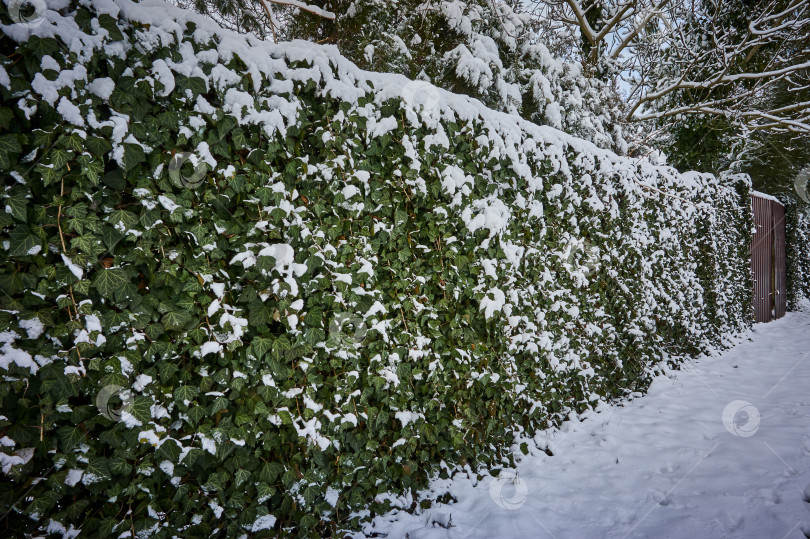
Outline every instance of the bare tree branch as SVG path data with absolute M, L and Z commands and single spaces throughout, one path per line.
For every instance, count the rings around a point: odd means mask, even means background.
M 810 133 L 810 103 L 804 101 L 789 105 L 769 101 L 768 91 L 786 83 L 797 92 L 810 87 L 810 3 L 805 0 L 772 0 L 751 5 L 752 12 L 741 14 L 722 0 L 632 0 L 604 1 L 602 5 L 611 5 L 610 15 L 595 28 L 587 18 L 588 10 L 596 5 L 593 1 L 579 0 L 534 0 L 536 4 L 543 4 L 542 14 L 579 31 L 591 45 L 588 54 L 580 57 L 585 64 L 607 60 L 615 64 L 617 76 L 629 84 L 625 97 L 628 122 L 656 122 L 688 114 L 717 115 L 750 129 L 771 129 Z M 728 27 L 729 17 L 751 17 L 742 26 Z M 593 56 L 594 50 L 603 56 Z
M 300 9 L 329 20 L 335 20 L 335 13 L 331 12 L 312 5 L 307 4 L 299 0 L 262 0 L 262 2 L 269 2 L 296 7 Z

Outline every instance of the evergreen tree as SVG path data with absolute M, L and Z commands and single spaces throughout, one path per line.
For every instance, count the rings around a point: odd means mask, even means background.
M 609 82 L 588 76 L 577 61 L 566 62 L 554 57 L 539 39 L 536 20 L 528 13 L 518 11 L 521 2 L 494 0 L 447 0 L 426 2 L 422 0 L 310 0 L 308 6 L 334 14 L 334 18 L 321 17 L 290 6 L 268 5 L 277 24 L 268 31 L 252 14 L 258 12 L 251 0 L 194 0 L 193 8 L 216 17 L 231 16 L 231 27 L 257 32 L 261 36 L 275 35 L 276 39 L 306 39 L 312 42 L 337 45 L 342 54 L 364 69 L 382 72 L 401 73 L 413 79 L 424 80 L 450 91 L 470 96 L 497 110 L 520 115 L 529 121 L 558 128 L 606 148 L 624 153 L 627 147 L 621 130 L 622 105 L 617 92 Z M 233 6 L 243 6 L 242 12 Z
M 755 0 L 734 0 L 730 2 L 703 2 L 703 11 L 686 17 L 682 30 L 695 57 L 707 59 L 703 66 L 690 66 L 690 74 L 693 80 L 711 80 L 721 67 L 731 82 L 673 92 L 657 103 L 654 110 L 662 114 L 655 122 L 666 134 L 656 144 L 673 157 L 670 162 L 681 170 L 695 170 L 717 173 L 729 169 L 751 173 L 756 188 L 772 192 L 792 192 L 791 177 L 808 161 L 810 133 L 802 124 L 800 109 L 810 104 L 810 70 L 802 69 L 772 80 L 755 76 L 734 78 L 734 74 L 759 74 L 774 70 L 793 58 L 807 58 L 810 51 L 810 39 L 806 36 L 788 36 L 784 39 L 761 40 L 744 49 L 745 54 L 731 54 L 716 44 L 742 41 L 751 28 L 770 17 L 777 17 L 769 24 L 778 26 L 789 19 L 791 1 L 774 3 Z M 679 47 L 668 50 L 651 80 L 671 80 L 682 74 Z M 666 116 L 670 110 L 685 110 L 682 116 Z M 790 119 L 791 108 L 799 111 L 799 119 Z

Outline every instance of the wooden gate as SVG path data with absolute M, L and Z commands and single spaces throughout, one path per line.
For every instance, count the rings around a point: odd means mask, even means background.
M 755 322 L 767 322 L 784 316 L 786 309 L 786 272 L 785 249 L 785 207 L 773 197 L 755 192 L 751 195 L 755 229 L 752 240 L 751 253 L 751 266 L 753 277 L 754 294 L 753 305 Z

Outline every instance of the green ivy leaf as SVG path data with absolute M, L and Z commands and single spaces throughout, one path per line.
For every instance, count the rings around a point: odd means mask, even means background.
M 164 361 L 164 362 L 159 363 L 158 368 L 161 380 L 164 384 L 168 384 L 172 382 L 172 378 L 179 369 L 178 365 L 172 362 L 168 362 Z
M 271 485 L 275 483 L 278 477 L 284 473 L 284 466 L 278 462 L 270 462 L 262 466 L 259 477 L 261 481 L 269 485 Z
M 106 331 L 110 331 L 114 327 L 119 327 L 126 324 L 129 322 L 129 318 L 127 314 L 123 312 L 111 311 L 104 315 L 103 320 L 103 324 Z
M 124 154 L 123 158 L 124 164 L 124 170 L 127 172 L 131 170 L 137 165 L 147 160 L 142 147 L 138 144 L 124 143 Z
M 210 414 L 215 414 L 222 410 L 228 409 L 230 402 L 227 398 L 221 397 L 217 397 L 212 405 L 211 404 Z
M 116 528 L 121 524 L 126 524 L 119 520 L 112 518 L 104 518 L 99 521 L 99 526 L 98 530 L 99 536 L 106 537 L 112 537 L 115 533 Z
M 66 148 L 74 151 L 75 152 L 82 153 L 84 149 L 84 141 L 82 137 L 75 133 L 63 138 L 63 143 Z
M 232 143 L 235 149 L 242 149 L 247 147 L 248 143 L 244 131 L 240 128 L 238 128 L 233 131 L 232 136 Z
M 238 469 L 234 475 L 235 485 L 238 487 L 249 480 L 251 475 L 251 472 L 245 469 Z
M 166 439 L 156 451 L 156 458 L 169 460 L 172 462 L 177 463 L 181 452 L 181 447 L 178 442 L 172 439 Z
M 18 257 L 35 255 L 41 252 L 42 248 L 41 242 L 39 238 L 30 232 L 30 229 L 25 225 L 19 225 L 9 234 L 10 240 L 10 244 L 8 253 L 10 257 Z
M 257 491 L 257 502 L 262 503 L 276 494 L 277 489 L 271 486 L 267 485 L 263 483 L 259 483 L 256 487 Z
M 128 282 L 125 270 L 121 269 L 101 269 L 97 271 L 92 283 L 94 288 L 103 296 L 111 299 L 116 291 L 121 287 Z
M 85 234 L 71 239 L 71 247 L 78 249 L 88 254 L 93 254 L 95 250 L 97 243 L 97 237 L 91 234 Z
M 199 393 L 199 391 L 196 387 L 188 385 L 183 385 L 174 390 L 174 398 L 175 402 L 193 401 Z
M 88 136 L 85 142 L 86 148 L 93 154 L 98 157 L 103 157 L 112 150 L 112 145 L 106 140 L 98 137 L 92 136 Z
M 84 432 L 80 427 L 69 427 L 61 427 L 58 432 L 62 443 L 62 448 L 63 452 L 67 453 L 86 438 Z
M 110 213 L 108 217 L 106 218 L 107 222 L 114 226 L 122 225 L 125 230 L 131 229 L 133 227 L 138 223 L 138 217 L 133 213 L 127 210 L 117 209 Z
M 150 398 L 143 396 L 138 396 L 132 401 L 129 413 L 144 425 L 148 423 L 151 418 L 151 406 L 153 402 Z
M 101 14 L 98 18 L 99 22 L 99 26 L 108 31 L 111 41 L 120 41 L 124 39 L 124 37 L 117 25 L 117 21 L 113 17 L 108 14 Z
M 109 461 L 108 465 L 110 470 L 111 474 L 116 475 L 128 476 L 131 473 L 132 467 L 124 458 L 120 457 L 112 457 Z
M 48 55 L 52 55 L 60 49 L 60 46 L 57 40 L 49 37 L 45 38 L 41 38 L 35 35 L 33 35 L 27 38 L 27 46 L 35 55 L 41 59 L 42 56 Z
M 290 350 L 291 346 L 290 342 L 285 335 L 281 335 L 273 341 L 271 349 L 273 356 L 276 360 L 280 360 L 286 351 Z
M 189 419 L 193 425 L 197 425 L 202 419 L 208 416 L 208 412 L 206 408 L 202 406 L 194 406 L 189 409 L 187 413 Z
M 27 222 L 27 210 L 28 200 L 22 196 L 11 196 L 7 201 L 7 205 L 11 211 L 11 215 L 16 219 L 24 223 Z
M 188 295 L 184 294 L 177 300 L 176 306 L 188 312 L 192 312 L 196 306 L 196 302 Z M 195 283 L 197 282 L 195 278 L 189 281 Z
M 176 77 L 177 90 L 182 93 L 187 89 L 191 90 L 194 95 L 205 93 L 207 90 L 205 81 L 201 78 L 197 77 L 188 77 L 178 74 Z
M 7 130 L 9 129 L 14 116 L 12 111 L 13 110 L 7 107 L 0 107 L 0 128 Z
M 13 156 L 2 150 L 0 150 L 0 169 L 9 170 L 13 168 L 14 164 L 13 160 Z
M 65 150 L 59 149 L 55 149 L 49 154 L 50 161 L 54 168 L 60 169 L 66 165 L 70 160 L 70 155 Z
M 173 311 L 165 314 L 161 320 L 167 330 L 182 330 L 192 319 L 188 312 L 181 311 Z
M 56 183 L 60 181 L 63 175 L 62 169 L 58 169 L 51 167 L 46 167 L 42 165 L 37 165 L 36 170 L 43 178 L 43 185 L 47 187 L 49 185 Z
M 108 251 L 111 253 L 113 252 L 116 246 L 124 236 L 114 228 L 109 226 L 101 228 L 101 238 Z
M 103 164 L 98 161 L 90 161 L 85 165 L 83 165 L 81 169 L 83 174 L 92 184 L 96 185 L 99 183 L 103 169 Z
M 213 473 L 208 476 L 208 479 L 204 486 L 202 487 L 209 491 L 221 491 L 225 489 L 225 482 L 222 474 L 218 473 Z
M 90 459 L 86 469 L 86 473 L 91 473 L 98 478 L 110 478 L 110 472 L 107 459 L 100 457 L 94 457 Z
M 1 136 L 0 137 L 0 152 L 4 152 L 10 154 L 16 154 L 22 152 L 22 148 L 19 142 L 18 136 L 14 134 L 6 134 Z
M 255 337 L 251 342 L 251 350 L 257 359 L 261 359 L 270 351 L 273 343 L 273 339 L 261 337 Z

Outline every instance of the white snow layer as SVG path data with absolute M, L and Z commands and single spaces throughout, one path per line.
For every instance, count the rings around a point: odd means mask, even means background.
M 771 323 L 755 325 L 751 338 L 721 354 L 700 359 L 655 379 L 648 394 L 631 402 L 603 407 L 528 440 L 530 454 L 521 458 L 516 470 L 502 470 L 500 480 L 487 476 L 479 483 L 473 474 L 458 473 L 453 479 L 433 481 L 430 491 L 433 497 L 449 491 L 459 501 L 453 505 L 438 504 L 415 515 L 395 511 L 377 518 L 364 531 L 392 538 L 466 538 L 529 537 L 533 538 L 640 537 L 701 538 L 718 537 L 803 538 L 810 527 L 810 467 L 810 312 L 797 312 Z M 539 449 L 547 447 L 554 457 Z
M 751 195 L 756 197 L 772 201 L 779 203 L 781 205 L 783 205 L 781 201 L 777 198 L 771 195 L 757 191 L 753 191 L 752 190 Z
M 194 54 L 190 47 L 181 47 L 182 61 L 163 61 L 156 75 L 164 86 L 163 95 L 173 86 L 172 72 L 202 78 L 207 86 L 225 87 L 239 80 L 241 75 L 223 66 L 236 55 L 245 63 L 247 72 L 251 73 L 255 91 L 282 93 L 291 91 L 291 81 L 311 79 L 319 83 L 321 93 L 354 104 L 365 95 L 373 95 L 376 104 L 397 98 L 404 101 L 408 123 L 436 129 L 441 134 L 433 136 L 433 145 L 448 146 L 448 140 L 440 126 L 440 120 L 481 121 L 487 125 L 491 141 L 512 160 L 514 170 L 533 186 L 540 187 L 520 153 L 533 150 L 520 144 L 529 138 L 533 147 L 556 146 L 556 150 L 547 149 L 555 169 L 571 175 L 562 150 L 566 146 L 578 153 L 586 153 L 599 158 L 601 171 L 608 173 L 610 168 L 623 177 L 628 173 L 642 177 L 647 181 L 659 174 L 696 190 L 707 176 L 693 173 L 680 175 L 670 167 L 657 167 L 647 161 L 618 156 L 612 152 L 548 126 L 539 126 L 514 115 L 488 109 L 478 100 L 445 91 L 420 81 L 414 82 L 401 75 L 363 71 L 339 53 L 337 47 L 319 45 L 299 40 L 277 44 L 224 29 L 210 19 L 159 0 L 146 0 L 136 3 L 129 0 L 88 0 L 97 11 L 144 24 L 149 28 L 142 36 L 142 45 L 172 42 L 188 23 L 196 24 L 194 39 L 202 44 L 216 38 L 216 58 L 211 57 L 212 49 Z M 89 59 L 93 49 L 110 45 L 102 40 L 105 31 L 93 38 L 82 32 L 70 16 L 61 16 L 56 10 L 64 6 L 61 0 L 43 0 L 48 7 L 43 21 L 34 28 L 17 25 L 0 26 L 9 37 L 23 42 L 32 35 L 58 37 L 85 62 Z M 251 94 L 229 87 L 224 98 L 224 109 L 242 124 L 260 124 L 269 135 L 286 132 L 287 126 L 295 122 L 301 104 L 295 96 L 273 99 L 273 110 L 257 110 L 258 103 Z M 55 82 L 38 75 L 33 85 L 34 91 L 51 104 L 59 98 L 58 91 L 86 78 L 86 67 L 77 64 L 72 70 L 63 70 Z M 495 233 L 507 218 L 494 204 L 473 218 L 473 227 L 486 227 Z M 77 95 L 76 101 L 63 97 L 58 108 L 68 122 L 83 126 L 84 118 L 77 112 L 83 103 Z M 392 126 L 393 118 L 370 118 L 371 136 L 383 136 Z M 89 81 L 88 89 L 97 96 L 108 97 L 110 80 Z M 129 125 L 123 124 L 113 138 L 114 156 L 123 157 L 121 145 Z M 415 85 L 424 86 L 422 92 L 428 94 L 429 103 L 415 103 L 408 97 Z M 289 63 L 303 60 L 313 66 L 309 69 L 291 68 Z M 211 62 L 217 64 L 207 76 L 202 68 Z

